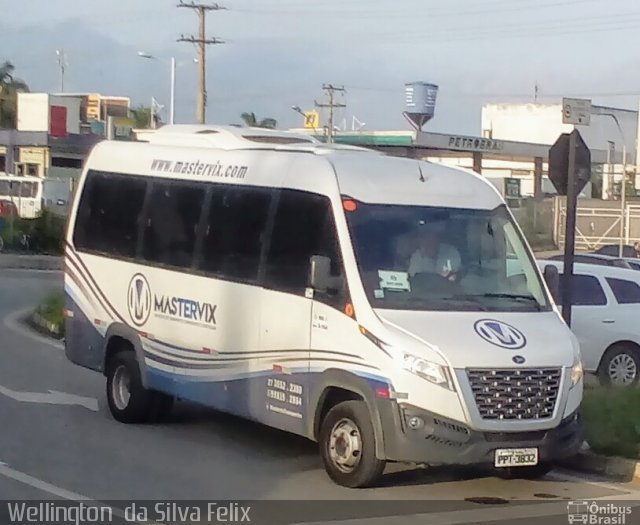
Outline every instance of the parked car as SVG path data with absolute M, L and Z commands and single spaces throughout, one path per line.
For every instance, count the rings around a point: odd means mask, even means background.
M 594 251 L 595 254 L 606 255 L 616 257 L 620 257 L 619 244 L 607 244 L 609 245 L 604 245 Z M 627 258 L 631 258 L 640 260 L 638 257 L 638 253 L 633 245 L 623 245 L 622 257 Z
M 624 257 L 623 258 L 631 268 L 631 269 L 636 270 L 640 270 L 640 258 L 636 258 Z
M 604 265 L 577 263 L 574 267 L 574 279 L 572 289 L 572 330 L 579 340 L 585 371 L 597 374 L 602 383 L 620 386 L 629 386 L 637 384 L 640 376 L 640 273 L 633 270 Z M 542 271 L 548 265 L 555 265 L 562 277 L 563 263 L 557 261 L 541 260 L 537 262 Z M 562 278 L 559 292 L 555 298 L 557 303 L 561 308 L 562 288 Z
M 639 266 L 639 268 L 634 268 L 627 258 L 623 258 L 593 253 L 580 253 L 574 255 L 574 262 L 578 263 L 593 264 L 631 269 L 640 269 L 640 259 L 634 259 Z M 560 261 L 564 261 L 564 255 L 556 255 L 548 258 L 548 260 Z

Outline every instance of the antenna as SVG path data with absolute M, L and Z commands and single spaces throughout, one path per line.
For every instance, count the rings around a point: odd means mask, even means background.
M 363 127 L 367 126 L 365 125 L 367 124 L 361 121 L 354 115 L 352 117 L 352 131 L 360 131 Z M 357 122 L 357 126 L 356 128 L 356 124 Z
M 419 173 L 420 174 L 419 178 L 420 182 L 423 182 L 423 184 L 426 180 L 423 173 L 422 168 L 420 161 L 417 161 L 418 165 Z
M 65 92 L 64 91 L 64 81 L 66 66 L 67 66 L 66 53 L 62 50 L 56 50 L 57 59 L 60 70 L 60 79 L 61 93 Z

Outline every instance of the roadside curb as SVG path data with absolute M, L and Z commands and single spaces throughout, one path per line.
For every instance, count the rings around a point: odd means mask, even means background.
M 562 462 L 562 466 L 578 471 L 588 473 L 598 474 L 612 477 L 621 478 L 627 481 L 636 481 L 640 480 L 640 462 L 632 459 L 599 455 L 591 452 L 579 452 L 577 455 Z
M 35 270 L 63 271 L 64 267 L 64 259 L 60 256 L 38 255 L 26 255 L 8 254 L 2 253 L 0 256 L 0 269 L 12 269 Z
M 36 311 L 35 311 L 26 318 L 27 323 L 32 325 L 31 326 L 41 333 L 58 341 L 62 341 L 62 330 L 59 324 L 49 322 L 45 319 Z

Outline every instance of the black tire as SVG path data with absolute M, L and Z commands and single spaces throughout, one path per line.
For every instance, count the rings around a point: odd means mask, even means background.
M 627 387 L 637 386 L 640 376 L 640 357 L 637 348 L 630 344 L 624 343 L 620 343 L 612 346 L 606 351 L 602 359 L 598 368 L 598 376 L 601 384 L 606 386 Z M 629 373 L 624 381 L 620 381 L 621 375 L 612 375 L 610 368 L 615 367 L 616 363 L 620 364 L 622 368 L 626 369 Z M 632 380 L 629 378 L 635 369 L 635 375 Z
M 370 414 L 365 402 L 352 400 L 340 403 L 329 410 L 321 424 L 319 436 L 320 451 L 326 472 L 332 480 L 339 485 L 351 488 L 356 488 L 372 486 L 379 478 L 384 470 L 386 462 L 377 458 L 375 454 L 375 436 Z M 345 460 L 341 466 L 339 460 L 332 459 L 332 454 L 336 455 L 336 444 L 341 445 L 343 452 L 341 457 Z M 348 436 L 354 441 L 349 445 L 344 443 L 344 436 Z M 340 438 L 331 437 L 341 434 Z
M 157 398 L 156 393 L 143 387 L 139 370 L 134 351 L 124 351 L 119 352 L 109 359 L 106 372 L 107 378 L 107 399 L 109 408 L 112 415 L 118 422 L 130 424 L 144 423 L 150 420 L 154 415 L 154 410 Z M 128 399 L 126 399 L 125 389 L 128 391 Z M 128 389 L 124 386 L 128 381 Z
M 159 392 L 153 392 L 154 396 L 153 404 L 150 415 L 149 421 L 162 421 L 168 418 L 173 407 L 174 402 L 174 398 L 166 394 Z
M 500 477 L 507 479 L 523 479 L 532 480 L 541 478 L 551 471 L 553 468 L 553 464 L 548 462 L 543 462 L 534 466 L 516 467 L 512 467 L 497 469 Z

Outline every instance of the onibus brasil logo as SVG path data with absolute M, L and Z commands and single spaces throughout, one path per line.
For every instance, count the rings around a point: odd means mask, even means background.
M 614 503 L 609 503 L 594 501 L 571 501 L 567 503 L 568 520 L 569 524 L 580 523 L 587 525 L 625 525 L 627 516 L 631 514 L 632 508 L 629 506 L 618 505 Z

